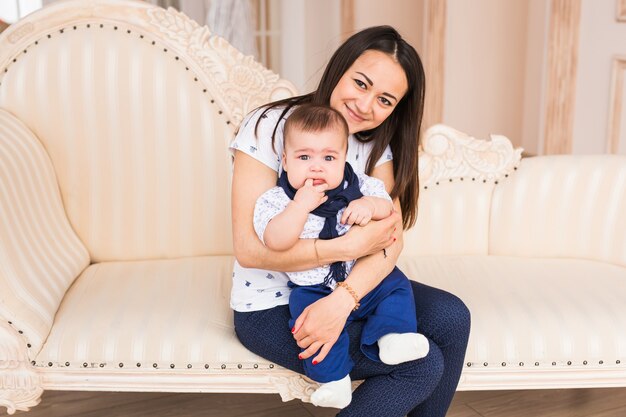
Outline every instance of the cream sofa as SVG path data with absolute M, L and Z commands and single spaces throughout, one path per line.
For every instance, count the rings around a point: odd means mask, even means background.
M 0 36 L 0 403 L 11 413 L 37 405 L 43 390 L 66 390 L 281 393 L 283 399 L 308 398 L 314 386 L 307 380 L 248 352 L 235 338 L 228 302 L 232 261 L 229 197 L 231 161 L 227 146 L 243 115 L 260 104 L 296 93 L 292 86 L 180 14 L 137 2 L 94 0 L 57 2 L 12 26 Z M 399 264 L 409 277 L 452 291 L 466 301 L 472 313 L 473 325 L 460 390 L 531 388 L 626 386 L 626 215 L 626 158 L 615 156 L 567 156 L 520 159 L 521 150 L 499 135 L 484 142 L 439 124 L 426 132 L 420 157 L 422 186 L 418 225 L 405 233 L 405 250 Z

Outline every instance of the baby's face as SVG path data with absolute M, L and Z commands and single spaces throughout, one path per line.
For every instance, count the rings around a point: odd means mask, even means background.
M 313 185 L 327 184 L 330 190 L 340 185 L 343 179 L 347 147 L 347 139 L 341 129 L 329 129 L 318 132 L 304 132 L 293 128 L 286 139 L 285 148 L 283 155 L 283 169 L 287 171 L 287 175 L 290 185 L 297 190 L 302 187 L 307 179 L 313 179 Z

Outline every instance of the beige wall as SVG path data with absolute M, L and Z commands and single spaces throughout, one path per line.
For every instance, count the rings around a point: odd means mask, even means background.
M 611 98 L 613 63 L 613 58 L 617 56 L 626 57 L 626 22 L 616 22 L 616 4 L 618 0 L 583 0 L 581 13 L 580 32 L 579 60 L 576 87 L 576 98 L 573 143 L 573 153 L 583 154 L 588 153 L 604 153 L 608 151 L 609 117 L 611 106 Z M 619 117 L 621 121 L 621 152 L 626 154 L 626 118 L 622 112 Z M 626 103 L 626 95 L 623 91 L 615 92 L 622 96 L 624 105 Z
M 485 138 L 491 133 L 504 134 L 517 145 L 521 146 L 524 102 L 524 82 L 526 67 L 526 36 L 529 7 L 528 0 L 448 0 L 447 5 L 443 122 L 476 137 Z
M 384 25 L 390 25 L 395 27 L 406 40 L 420 52 L 422 44 L 423 18 L 423 0 L 354 0 L 354 26 L 357 31 L 371 26 Z

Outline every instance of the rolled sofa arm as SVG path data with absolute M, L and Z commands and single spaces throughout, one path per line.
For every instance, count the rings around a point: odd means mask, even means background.
M 0 109 L 0 319 L 3 325 L 13 328 L 30 359 L 34 358 L 40 350 L 50 331 L 56 313 L 66 292 L 77 276 L 89 264 L 89 254 L 74 232 L 66 216 L 52 164 L 43 146 L 31 131 L 19 120 L 5 110 Z M 0 361 L 8 361 L 15 340 L 7 340 L 9 332 L 0 332 Z

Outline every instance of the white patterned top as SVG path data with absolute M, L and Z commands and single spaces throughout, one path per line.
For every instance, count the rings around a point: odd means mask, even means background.
M 291 200 L 281 187 L 277 186 L 265 192 L 257 201 L 254 213 L 254 228 L 259 238 L 264 241 L 263 237 L 268 224 L 277 215 L 285 209 Z M 323 283 L 330 270 L 330 265 L 325 265 L 312 269 L 286 273 L 290 281 L 298 285 L 313 285 Z M 392 201 L 385 189 L 384 183 L 380 180 L 361 173 L 357 173 L 361 193 L 366 196 L 380 197 Z M 303 229 L 299 238 L 318 238 L 325 223 L 325 218 L 309 213 Z M 345 208 L 337 212 L 337 222 L 336 229 L 339 235 L 345 234 L 351 226 L 340 222 Z M 356 260 L 345 261 L 346 274 L 349 274 Z M 336 283 L 331 282 L 331 288 L 335 289 Z
M 274 271 L 242 267 L 236 260 L 233 269 L 233 283 L 230 304 L 233 309 L 240 312 L 264 310 L 280 305 L 288 304 L 290 290 L 287 285 L 289 278 L 286 273 Z M 283 149 L 283 132 L 284 120 L 281 120 L 277 130 L 274 147 L 272 147 L 272 133 L 283 109 L 273 109 L 265 114 L 259 125 L 255 135 L 255 126 L 260 117 L 262 110 L 256 110 L 252 112 L 243 120 L 236 136 L 230 144 L 230 149 L 233 154 L 238 150 L 256 159 L 277 172 L 277 177 L 282 172 L 281 157 Z M 371 151 L 373 143 L 361 143 L 351 134 L 348 139 L 348 148 L 346 161 L 350 163 L 356 173 L 364 173 Z M 389 145 L 383 153 L 382 157 L 377 161 L 376 167 L 393 159 Z

